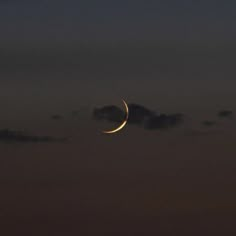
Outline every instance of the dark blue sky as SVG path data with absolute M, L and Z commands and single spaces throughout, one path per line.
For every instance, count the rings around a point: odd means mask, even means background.
M 32 40 L 42 40 L 46 41 L 55 40 L 59 41 L 70 40 L 108 40 L 145 39 L 149 40 L 156 39 L 198 39 L 231 40 L 235 38 L 236 34 L 235 24 L 236 20 L 235 12 L 236 2 L 231 0 L 221 1 L 213 1 L 207 0 L 201 1 L 194 1 L 184 0 L 176 1 L 172 0 L 152 1 L 127 1 L 122 0 L 118 1 L 77 1 L 73 0 L 63 1 L 49 0 L 51 1 L 5 1 L 0 2 L 0 19 L 1 37 L 3 41 Z

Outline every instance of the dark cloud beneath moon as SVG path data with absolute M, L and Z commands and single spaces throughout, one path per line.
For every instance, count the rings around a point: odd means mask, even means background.
M 30 135 L 24 132 L 7 129 L 1 129 L 0 132 L 0 142 L 6 142 L 10 143 L 15 142 L 29 143 L 46 142 L 65 141 L 65 138 L 57 138 L 49 136 L 44 136 Z
M 177 126 L 178 125 L 183 122 L 183 115 L 181 114 L 158 114 L 155 112 L 141 105 L 135 104 L 129 104 L 129 113 L 128 124 L 134 124 L 148 130 L 165 129 Z M 96 120 L 104 120 L 110 122 L 121 122 L 124 120 L 125 116 L 125 112 L 118 107 L 111 105 L 110 106 L 106 106 L 99 108 L 95 108 L 93 112 L 93 118 Z

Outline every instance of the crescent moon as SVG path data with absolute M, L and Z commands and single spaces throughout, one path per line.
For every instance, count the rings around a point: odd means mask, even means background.
M 115 133 L 119 131 L 123 128 L 124 128 L 127 123 L 129 115 L 129 109 L 127 103 L 126 104 L 125 100 L 122 99 L 122 101 L 125 107 L 126 115 L 125 119 L 121 125 L 115 129 L 106 131 L 103 131 L 103 133 L 107 134 L 111 134 Z

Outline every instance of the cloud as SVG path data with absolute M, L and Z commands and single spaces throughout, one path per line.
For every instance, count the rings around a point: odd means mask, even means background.
M 182 123 L 183 121 L 183 114 L 178 113 L 176 114 L 162 114 L 151 117 L 147 120 L 146 119 L 145 125 L 144 127 L 149 130 L 161 129 L 165 129 L 174 127 Z
M 233 111 L 229 110 L 223 110 L 218 112 L 218 116 L 221 118 L 232 118 L 233 114 Z
M 62 139 L 52 137 L 50 136 L 41 136 L 29 135 L 24 132 L 11 130 L 9 129 L 1 129 L 0 132 L 0 142 L 22 142 L 26 143 L 27 142 L 48 142 L 59 141 L 63 141 L 66 139 L 60 138 Z
M 111 105 L 109 106 L 105 106 L 101 108 L 95 108 L 93 112 L 93 117 L 97 120 L 105 120 L 111 122 L 122 122 L 126 116 L 125 112 L 118 107 L 116 106 Z M 128 123 L 133 124 L 143 124 L 144 121 L 149 118 L 155 115 L 156 114 L 152 111 L 148 109 L 143 106 L 136 104 L 129 104 L 129 114 Z
M 206 120 L 202 122 L 202 125 L 209 127 L 213 126 L 217 123 L 214 121 Z
M 111 122 L 122 122 L 123 119 L 124 121 L 125 116 L 125 112 L 123 111 L 119 108 L 115 106 L 111 105 L 109 106 L 105 106 L 101 108 L 95 108 L 93 112 L 93 117 L 97 120 L 105 120 Z
M 56 115 L 52 115 L 51 118 L 51 119 L 56 120 L 61 120 L 63 117 L 61 115 L 55 114 Z
M 164 129 L 174 127 L 182 123 L 183 119 L 183 115 L 181 114 L 158 114 L 155 112 L 141 105 L 135 104 L 129 104 L 129 113 L 128 124 L 134 124 L 149 130 L 162 129 Z M 125 112 L 115 106 L 111 105 L 109 106 L 105 106 L 101 108 L 95 108 L 93 112 L 93 118 L 97 120 L 104 120 L 110 122 L 122 122 L 123 119 L 124 121 L 125 116 Z
M 129 104 L 129 116 L 128 123 L 133 124 L 143 124 L 146 120 L 151 118 L 152 117 L 156 115 L 154 111 L 148 109 L 143 106 L 136 104 Z

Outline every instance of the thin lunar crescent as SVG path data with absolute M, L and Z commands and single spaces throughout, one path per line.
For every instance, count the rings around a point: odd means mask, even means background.
M 102 132 L 106 134 L 111 134 L 115 133 L 119 131 L 123 128 L 125 128 L 123 127 L 127 124 L 129 113 L 129 109 L 127 104 L 122 98 L 122 102 L 124 103 L 126 114 L 125 120 L 123 122 L 120 126 L 113 130 L 105 131 Z

